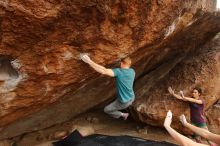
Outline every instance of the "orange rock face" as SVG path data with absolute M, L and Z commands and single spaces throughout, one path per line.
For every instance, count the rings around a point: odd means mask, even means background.
M 118 61 L 121 57 L 129 55 L 132 57 L 137 74 L 137 87 L 142 86 L 143 81 L 147 81 L 149 73 L 174 56 L 180 55 L 181 60 L 189 51 L 194 50 L 202 45 L 216 34 L 219 30 L 219 14 L 215 13 L 210 13 L 215 10 L 216 1 L 188 0 L 189 1 L 169 0 L 163 1 L 157 0 L 147 1 L 133 0 L 129 1 L 89 0 L 40 0 L 36 1 L 24 0 L 2 0 L 0 4 L 0 54 L 9 59 L 14 69 L 18 72 L 19 76 L 15 77 L 5 75 L 0 84 L 0 139 L 43 128 L 50 126 L 54 124 L 63 122 L 109 99 L 115 95 L 114 85 L 111 79 L 99 75 L 85 64 L 79 60 L 79 53 L 83 52 L 87 52 L 96 63 L 110 67 L 115 67 Z M 175 66 L 175 62 L 173 66 L 169 66 L 167 70 Z

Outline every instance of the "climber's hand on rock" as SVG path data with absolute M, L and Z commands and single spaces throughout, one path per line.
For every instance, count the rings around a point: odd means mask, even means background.
M 174 90 L 170 87 L 168 87 L 168 90 L 171 95 L 174 95 Z
M 80 55 L 80 59 L 86 63 L 92 62 L 91 61 L 91 60 L 89 56 L 85 53 L 81 53 Z

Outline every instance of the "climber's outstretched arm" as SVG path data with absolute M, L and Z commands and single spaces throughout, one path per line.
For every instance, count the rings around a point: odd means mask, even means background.
M 112 77 L 114 77 L 114 71 L 113 73 L 112 69 L 108 69 L 103 66 L 100 65 L 91 60 L 89 56 L 85 54 L 81 54 L 80 57 L 84 62 L 89 64 L 93 69 L 102 74 Z

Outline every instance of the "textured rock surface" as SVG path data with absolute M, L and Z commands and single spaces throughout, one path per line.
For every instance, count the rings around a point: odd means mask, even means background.
M 216 104 L 209 109 L 207 110 L 206 114 L 207 120 L 209 123 L 209 129 L 213 132 L 219 134 L 220 134 L 220 129 L 219 131 L 220 127 L 220 118 L 219 120 L 220 116 L 220 107 L 219 103 L 217 104 Z
M 140 121 L 153 125 L 158 126 L 162 126 L 166 113 L 169 109 L 173 112 L 174 118 L 173 122 L 173 126 L 177 128 L 182 129 L 179 122 L 178 117 L 182 114 L 189 115 L 189 107 L 187 102 L 181 101 L 173 97 L 168 93 L 167 88 L 171 86 L 178 92 L 182 89 L 186 95 L 191 96 L 191 90 L 196 86 L 202 87 L 204 91 L 203 97 L 206 102 L 206 109 L 213 105 L 220 97 L 220 90 L 219 86 L 220 80 L 220 35 L 217 35 L 212 41 L 201 48 L 189 53 L 187 57 L 180 63 L 168 73 L 166 77 L 157 83 L 149 90 L 143 94 L 140 94 L 139 98 L 134 105 L 135 114 Z M 216 111 L 213 113 L 218 113 L 220 109 L 214 107 L 209 110 L 208 115 L 208 124 L 212 124 L 214 120 L 217 121 L 218 114 L 212 115 L 212 111 Z M 147 84 L 140 90 L 148 89 Z M 216 124 L 212 125 L 216 126 Z
M 160 79 L 180 61 L 189 51 L 198 48 L 215 35 L 219 30 L 219 18 L 218 14 L 204 12 L 212 12 L 215 8 L 216 1 L 202 0 L 189 0 L 185 1 L 173 0 L 159 1 L 161 0 L 143 1 L 137 0 L 125 1 L 113 0 L 41 0 L 37 1 L 23 0 L 2 0 L 0 4 L 0 54 L 8 57 L 12 64 L 19 74 L 18 78 L 7 77 L 1 82 L 0 91 L 0 125 L 1 129 L 0 139 L 43 128 L 65 121 L 101 103 L 110 98 L 115 94 L 112 80 L 106 77 L 100 76 L 82 62 L 77 59 L 80 52 L 88 52 L 95 61 L 100 64 L 113 67 L 121 57 L 131 54 L 134 61 L 134 66 L 137 72 L 137 87 L 143 87 L 144 81 L 152 82 L 148 87 L 153 86 L 154 81 Z M 167 64 L 162 64 L 174 56 L 179 56 L 176 61 Z M 140 98 L 147 89 L 141 88 L 138 92 Z M 153 72 L 151 71 L 156 71 L 160 78 Z

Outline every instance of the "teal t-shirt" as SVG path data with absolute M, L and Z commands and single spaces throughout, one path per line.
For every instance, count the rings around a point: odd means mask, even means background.
M 133 89 L 133 85 L 135 76 L 135 72 L 132 68 L 126 69 L 118 68 L 114 68 L 116 69 L 112 69 L 114 73 L 114 77 L 116 78 L 116 85 L 118 93 L 118 97 L 120 101 L 120 102 L 125 103 L 129 101 L 134 98 L 135 98 L 134 92 Z

